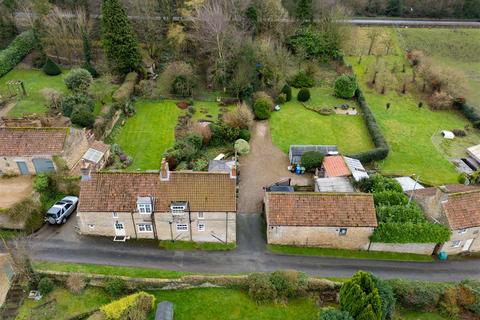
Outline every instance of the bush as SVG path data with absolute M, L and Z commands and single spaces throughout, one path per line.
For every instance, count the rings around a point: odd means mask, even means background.
M 164 71 L 160 75 L 158 83 L 160 88 L 164 88 L 169 91 L 162 92 L 165 94 L 170 93 L 179 94 L 185 96 L 191 96 L 193 92 L 197 85 L 197 81 L 195 73 L 191 65 L 185 62 L 181 61 L 176 61 L 166 64 Z
M 286 103 L 287 99 L 286 101 L 286 94 L 282 93 L 278 96 L 277 100 L 279 104 L 283 104 Z
M 297 96 L 297 100 L 301 102 L 305 102 L 309 100 L 310 98 L 310 91 L 308 89 L 304 88 L 300 90 L 299 91 Z
M 354 320 L 350 315 L 348 312 L 335 309 L 331 308 L 326 308 L 321 310 L 319 320 Z
M 239 138 L 247 141 L 250 141 L 251 135 L 250 131 L 247 129 L 241 129 L 239 134 Z
M 430 107 L 435 110 L 447 110 L 452 108 L 454 100 L 453 97 L 446 92 L 442 91 L 438 92 L 434 92 L 430 97 L 429 100 Z
M 227 113 L 224 117 L 225 123 L 231 127 L 242 129 L 247 129 L 253 124 L 254 116 L 252 112 L 248 106 L 244 103 L 238 105 L 233 111 Z
M 103 315 L 105 320 L 120 320 L 124 319 L 141 320 L 145 320 L 148 316 L 154 305 L 155 297 L 152 295 L 145 292 L 139 292 L 115 301 L 101 307 L 100 310 Z
M 119 278 L 114 278 L 107 280 L 105 284 L 105 290 L 111 297 L 115 298 L 119 297 L 123 295 L 127 292 L 127 289 L 125 281 Z
M 49 294 L 54 289 L 54 285 L 51 279 L 45 277 L 41 279 L 40 280 L 38 284 L 38 289 L 42 296 L 45 296 Z
M 24 57 L 30 53 L 35 47 L 35 38 L 32 30 L 29 30 L 20 34 L 12 41 L 8 47 L 3 50 L 0 50 L 0 77 L 6 74 L 22 61 Z
M 376 277 L 373 277 L 374 283 L 378 290 L 382 303 L 382 320 L 389 320 L 393 319 L 395 311 L 396 298 L 391 285 L 387 282 L 380 279 Z
M 297 297 L 304 294 L 306 290 L 308 282 L 308 276 L 304 273 L 293 270 L 281 270 L 271 273 L 270 277 L 270 281 L 276 290 L 278 298 L 283 299 Z
M 343 284 L 340 291 L 340 306 L 343 311 L 347 311 L 354 319 L 369 320 L 381 320 L 382 316 L 382 302 L 379 293 L 372 276 L 370 273 L 359 271 L 348 281 Z
M 270 106 L 267 100 L 266 100 L 262 98 L 259 98 L 255 101 L 254 106 L 254 111 L 255 117 L 259 120 L 265 120 L 269 118 L 270 116 Z
M 310 59 L 317 58 L 327 61 L 333 58 L 337 58 L 340 53 L 338 41 L 336 41 L 335 36 L 331 33 L 327 31 L 323 32 L 319 31 L 312 27 L 305 27 L 307 28 L 298 29 L 294 35 L 290 36 L 287 40 L 287 46 L 296 54 L 302 52 Z
M 194 162 L 193 167 L 193 171 L 206 171 L 208 168 L 208 164 L 209 164 L 207 160 L 203 159 L 198 159 Z
M 290 82 L 290 85 L 295 88 L 309 88 L 315 86 L 315 79 L 302 70 L 298 72 Z
M 91 63 L 84 63 L 82 66 L 82 68 L 86 70 L 91 74 L 93 78 L 97 78 L 99 77 L 99 73 L 98 72 L 95 68 Z
M 281 92 L 286 95 L 286 102 L 291 101 L 292 97 L 292 91 L 291 87 L 287 84 L 285 84 L 284 87 L 283 87 Z
M 374 198 L 375 206 L 386 205 L 400 205 L 405 206 L 408 204 L 409 198 L 403 193 L 395 191 L 383 191 L 379 192 L 376 192 L 373 194 Z
M 242 139 L 238 139 L 235 143 L 234 147 L 236 152 L 240 155 L 245 155 L 249 153 L 250 151 L 250 146 L 248 142 Z
M 444 283 L 440 283 L 421 281 L 413 281 L 397 279 L 387 281 L 392 287 L 397 300 L 401 306 L 407 309 L 420 310 L 431 310 L 436 308 L 440 300 L 446 289 L 452 286 L 452 285 Z
M 337 78 L 335 82 L 334 88 L 334 92 L 335 96 L 346 99 L 351 99 L 355 94 L 355 92 L 357 88 L 357 84 L 355 76 L 351 75 L 348 75 L 344 74 Z
M 83 105 L 79 105 L 74 108 L 74 109 L 72 113 L 70 118 L 71 118 L 72 123 L 78 125 L 82 127 L 92 128 L 95 122 L 95 117 L 92 111 L 89 110 L 87 106 Z
M 376 207 L 377 219 L 379 223 L 392 222 L 414 222 L 412 223 L 420 222 L 424 222 L 425 218 L 421 209 L 413 202 L 410 206 L 398 205 L 384 205 Z
M 86 282 L 84 276 L 80 274 L 76 273 L 73 273 L 69 275 L 67 279 L 66 284 L 69 290 L 73 293 L 78 294 L 82 292 L 85 288 L 86 286 Z
M 210 146 L 221 146 L 227 144 L 231 144 L 239 138 L 240 132 L 239 128 L 234 128 L 229 126 L 223 122 L 220 121 L 215 123 L 210 124 L 210 128 L 212 133 L 212 137 L 210 141 Z
M 248 285 L 248 292 L 251 299 L 258 303 L 262 303 L 272 301 L 276 299 L 277 295 L 276 289 L 270 281 L 270 276 L 265 273 L 251 273 L 248 277 L 247 281 Z
M 61 74 L 62 71 L 61 70 L 55 62 L 49 58 L 47 58 L 46 62 L 43 67 L 43 71 L 46 75 L 55 76 Z
M 85 106 L 88 111 L 93 112 L 95 105 L 95 101 L 91 98 L 84 94 L 78 93 L 76 94 L 70 95 L 63 98 L 61 103 L 62 109 L 63 114 L 69 118 L 72 114 L 75 108 L 79 106 Z
M 194 90 L 196 86 L 196 83 L 194 79 L 186 76 L 184 75 L 180 75 L 176 76 L 172 84 L 171 91 L 174 94 L 179 95 L 183 97 L 192 96 Z
M 380 224 L 374 231 L 370 239 L 373 242 L 396 243 L 443 243 L 448 241 L 451 235 L 451 231 L 443 225 L 430 223 L 425 221 L 421 223 L 417 222 L 416 223 L 410 222 L 389 222 Z
M 123 103 L 125 103 L 130 100 L 135 90 L 135 86 L 138 78 L 138 74 L 135 72 L 132 72 L 128 73 L 124 80 L 124 81 L 120 87 L 113 93 L 112 97 L 113 101 Z
M 208 145 L 212 137 L 212 132 L 209 125 L 203 125 L 197 122 L 194 126 L 192 132 L 202 137 L 202 140 L 204 145 Z
M 359 181 L 354 185 L 358 188 L 363 192 L 368 193 L 375 193 L 385 191 L 393 191 L 401 193 L 404 191 L 401 186 L 396 180 L 391 178 L 385 177 L 379 174 L 375 174 L 370 176 L 369 178 L 364 178 Z
M 303 154 L 301 158 L 301 163 L 304 168 L 308 171 L 315 169 L 321 166 L 324 158 L 324 154 L 320 152 L 316 151 L 308 151 L 304 153 Z
M 188 162 L 192 161 L 203 146 L 203 137 L 196 133 L 192 133 L 184 138 L 175 142 L 174 146 L 165 152 L 164 156 L 171 159 L 175 159 L 175 162 L 178 163 L 184 161 Z
M 465 131 L 466 130 L 458 129 L 453 129 L 452 132 L 455 136 L 460 137 L 465 137 L 467 135 Z
M 74 92 L 87 92 L 89 88 L 93 81 L 92 75 L 87 70 L 80 68 L 72 69 L 67 75 L 64 80 L 65 84 L 67 88 Z
M 40 229 L 44 222 L 44 212 L 40 202 L 32 198 L 27 198 L 15 204 L 15 205 L 3 211 L 3 214 L 8 215 L 11 221 L 18 223 L 24 222 L 24 231 L 29 234 L 30 234 Z
M 50 177 L 48 174 L 42 173 L 35 176 L 33 182 L 33 190 L 39 193 L 41 193 L 45 192 L 49 190 L 50 182 Z

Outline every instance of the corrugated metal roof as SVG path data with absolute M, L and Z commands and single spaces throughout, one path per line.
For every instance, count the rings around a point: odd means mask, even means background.
M 326 155 L 330 152 L 336 152 L 338 151 L 337 146 L 333 145 L 290 145 L 289 154 L 290 162 L 299 164 L 301 161 L 301 157 L 305 152 L 310 151 L 317 151 L 321 152 Z
M 417 182 L 415 186 L 415 180 L 410 177 L 396 177 L 398 178 L 394 178 L 401 186 L 404 192 L 409 191 L 415 190 L 424 189 L 424 186 Z
M 360 161 L 356 159 L 348 157 L 344 157 L 345 162 L 347 166 L 352 174 L 353 178 L 357 181 L 359 181 L 364 178 L 369 178 L 368 174 Z
M 334 177 L 330 178 L 319 178 L 315 180 L 316 186 L 316 192 L 355 192 L 355 190 L 350 182 L 348 178 L 342 177 Z

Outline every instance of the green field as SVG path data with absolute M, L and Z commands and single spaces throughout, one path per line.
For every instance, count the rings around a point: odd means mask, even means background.
M 133 162 L 129 169 L 133 170 L 158 170 L 163 153 L 169 148 L 173 146 L 175 139 L 175 129 L 179 115 L 181 115 L 183 111 L 178 108 L 174 101 L 150 101 L 140 100 L 135 103 L 136 112 L 135 115 L 128 119 L 124 127 L 121 127 L 115 138 L 115 142 L 119 144 L 126 154 L 133 158 Z
M 352 116 L 344 115 L 321 115 L 315 112 L 305 109 L 296 99 L 297 90 L 294 90 L 292 100 L 283 105 L 280 111 L 272 113 L 269 123 L 272 136 L 273 143 L 279 147 L 283 152 L 288 152 L 289 146 L 295 144 L 304 144 L 337 145 L 341 151 L 347 154 L 361 152 L 373 148 L 373 144 L 361 115 Z M 335 98 L 332 94 L 333 90 L 326 88 L 310 88 L 311 95 L 311 99 L 307 104 L 311 107 L 317 109 L 324 107 L 332 107 L 347 103 L 352 106 L 356 106 L 354 102 Z

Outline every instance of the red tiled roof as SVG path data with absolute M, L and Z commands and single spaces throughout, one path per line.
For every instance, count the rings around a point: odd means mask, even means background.
M 480 190 L 479 190 L 460 193 L 450 194 L 447 201 L 442 203 L 443 209 L 448 221 L 450 228 L 454 230 L 476 227 L 480 226 Z
M 324 158 L 323 162 L 323 166 L 329 178 L 330 177 L 336 177 L 349 176 L 352 174 L 351 173 L 347 166 L 343 157 L 344 156 L 328 156 Z
M 64 148 L 64 144 L 67 132 L 67 128 L 0 128 L 0 156 L 24 156 L 47 155 L 60 155 Z
M 354 193 L 302 193 L 295 192 L 291 193 L 266 193 L 266 210 L 267 222 L 269 226 L 317 226 L 346 227 L 376 227 L 377 223 L 373 197 L 371 194 Z
M 160 173 L 93 173 L 90 180 L 82 181 L 81 186 L 79 208 L 80 212 L 135 212 L 137 197 L 151 197 L 155 198 L 154 210 L 158 212 L 169 211 L 171 202 L 178 201 L 188 201 L 192 211 L 227 212 L 236 212 L 236 180 L 230 178 L 230 173 L 186 172 L 170 172 L 170 181 L 160 181 Z
M 90 146 L 90 148 L 101 152 L 104 153 L 109 149 L 109 145 L 106 144 L 101 141 L 97 141 L 96 139 Z

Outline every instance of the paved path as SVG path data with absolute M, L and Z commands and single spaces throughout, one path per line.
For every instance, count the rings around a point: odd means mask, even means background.
M 272 271 L 280 269 L 297 269 L 316 276 L 333 277 L 348 277 L 359 270 L 366 270 L 384 278 L 399 278 L 420 279 L 434 281 L 453 281 L 467 278 L 480 279 L 480 265 L 478 260 L 455 261 L 424 263 L 416 262 L 381 261 L 281 255 L 270 253 L 265 248 L 259 214 L 239 214 L 238 221 L 238 248 L 228 252 L 205 252 L 197 251 L 187 252 L 159 250 L 155 242 L 139 242 L 113 243 L 111 238 L 104 238 L 80 236 L 73 232 L 74 219 L 70 219 L 66 226 L 46 226 L 38 233 L 34 235 L 30 243 L 33 257 L 37 259 L 66 262 L 102 264 L 170 269 L 181 271 L 208 273 L 241 273 L 259 271 Z
M 240 158 L 240 194 L 238 202 L 238 212 L 243 213 L 253 213 L 262 212 L 263 194 L 264 196 L 263 188 L 284 179 L 291 178 L 292 184 L 305 185 L 313 184 L 312 175 L 308 174 L 300 176 L 295 175 L 286 170 L 289 164 L 289 160 L 286 154 L 273 144 L 267 121 L 261 122 L 256 122 L 252 130 L 252 137 L 250 142 L 251 150 L 249 154 Z

